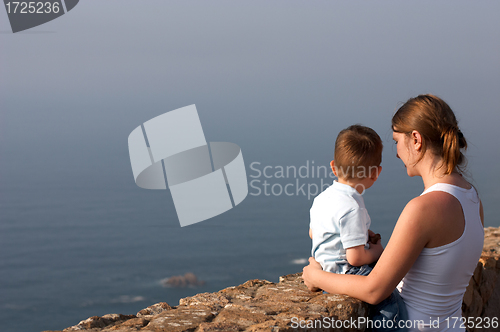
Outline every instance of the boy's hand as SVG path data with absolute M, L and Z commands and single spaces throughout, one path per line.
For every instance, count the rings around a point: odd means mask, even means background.
M 369 240 L 368 242 L 372 244 L 375 244 L 381 240 L 381 235 L 377 233 L 376 235 L 373 231 L 369 230 L 368 232 L 369 236 Z

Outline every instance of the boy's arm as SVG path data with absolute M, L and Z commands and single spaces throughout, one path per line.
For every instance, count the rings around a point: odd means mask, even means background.
M 346 249 L 346 256 L 347 260 L 351 265 L 355 266 L 359 266 L 367 264 L 370 264 L 374 262 L 379 258 L 383 251 L 383 247 L 382 247 L 380 239 L 375 244 L 370 242 L 370 248 L 366 250 L 364 245 L 361 245 L 349 248 Z
M 380 240 L 372 243 L 369 242 L 369 249 L 365 249 L 367 235 L 372 238 L 376 233 L 366 228 L 367 223 L 365 218 L 366 212 L 359 208 L 353 208 L 339 219 L 340 236 L 342 244 L 346 250 L 346 258 L 349 264 L 353 266 L 359 266 L 375 262 L 381 256 L 383 249 Z
M 312 230 L 310 227 L 309 231 L 309 235 L 312 240 Z

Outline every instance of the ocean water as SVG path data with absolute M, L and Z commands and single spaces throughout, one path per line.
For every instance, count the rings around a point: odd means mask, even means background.
M 3 168 L 12 176 L 8 179 L 3 176 L 1 185 L 0 266 L 1 321 L 3 331 L 36 331 L 65 328 L 91 316 L 112 313 L 133 314 L 145 307 L 161 301 L 177 306 L 180 298 L 203 292 L 212 292 L 256 278 L 277 282 L 280 275 L 300 272 L 309 254 L 311 245 L 308 235 L 308 212 L 314 196 L 307 198 L 307 185 L 314 194 L 314 186 L 331 182 L 331 177 L 309 177 L 269 178 L 257 177 L 256 169 L 274 165 L 263 161 L 257 166 L 249 167 L 250 161 L 246 161 L 248 180 L 253 181 L 247 198 L 234 209 L 204 222 L 183 228 L 179 226 L 169 192 L 144 190 L 135 186 L 128 163 L 126 151 L 106 159 L 108 166 L 99 176 L 74 162 L 73 172 L 64 173 L 63 169 L 42 176 L 35 170 L 20 163 L 15 169 Z M 399 214 L 407 201 L 421 192 L 422 186 L 418 179 L 408 179 L 402 166 L 394 157 L 393 162 L 388 162 L 379 179 L 363 196 L 372 219 L 372 229 L 381 234 L 385 245 Z M 167 288 L 162 286 L 161 279 L 182 274 L 193 272 L 206 285 L 190 288 Z M 287 183 L 295 184 L 304 184 L 305 192 L 293 190 L 294 196 L 276 195 Z M 294 167 L 311 166 L 312 161 L 301 160 Z M 264 192 L 264 179 L 275 190 Z M 22 154 L 10 152 L 11 157 L 23 158 Z

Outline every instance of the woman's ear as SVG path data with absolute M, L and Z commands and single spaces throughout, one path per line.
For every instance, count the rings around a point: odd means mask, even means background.
M 330 164 L 331 166 L 331 168 L 335 176 L 338 177 L 337 171 L 336 169 L 334 160 L 332 160 Z
M 411 133 L 411 138 L 410 136 L 411 141 L 410 142 L 411 146 L 413 146 L 416 151 L 420 151 L 422 147 L 422 137 L 420 133 L 418 131 L 414 130 Z

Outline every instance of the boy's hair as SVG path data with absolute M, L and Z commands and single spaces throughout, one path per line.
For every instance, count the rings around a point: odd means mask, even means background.
M 346 179 L 359 179 L 369 177 L 374 169 L 378 172 L 378 167 L 381 163 L 383 146 L 382 141 L 377 133 L 371 128 L 357 124 L 349 127 L 343 130 L 339 133 L 335 143 L 335 149 L 334 153 L 335 167 L 339 178 Z

